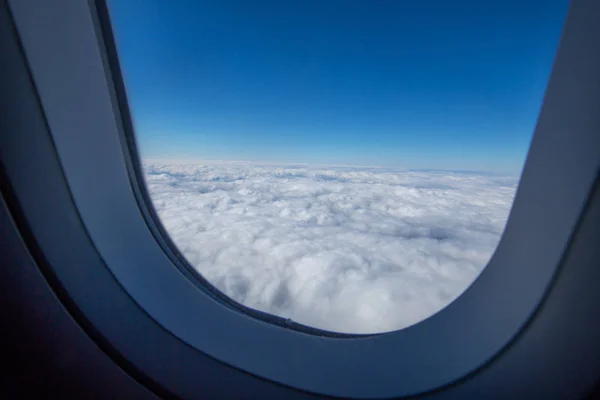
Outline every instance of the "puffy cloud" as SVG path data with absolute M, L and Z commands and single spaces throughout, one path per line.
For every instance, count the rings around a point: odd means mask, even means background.
M 318 328 L 347 333 L 372 333 L 399 329 L 423 320 L 449 304 L 473 282 L 489 260 L 501 236 L 516 189 L 518 177 L 468 173 L 398 170 L 378 168 L 275 166 L 224 164 L 206 165 L 145 165 L 146 180 L 154 205 L 163 224 L 184 256 L 210 283 L 241 304 Z

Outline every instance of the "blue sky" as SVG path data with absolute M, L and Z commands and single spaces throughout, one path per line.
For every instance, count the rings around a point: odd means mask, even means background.
M 556 51 L 568 5 L 568 0 L 412 1 L 341 0 L 269 1 L 221 1 L 113 0 L 109 3 L 140 151 L 144 158 L 194 160 L 244 160 L 258 162 L 376 165 L 415 168 L 521 171 Z

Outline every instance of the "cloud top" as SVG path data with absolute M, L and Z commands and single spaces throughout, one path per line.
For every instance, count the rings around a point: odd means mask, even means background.
M 404 328 L 431 316 L 459 296 L 478 275 L 489 260 L 501 236 L 516 189 L 518 177 L 471 173 L 399 170 L 379 168 L 238 165 L 226 164 L 206 165 L 145 164 L 146 183 L 160 219 L 176 245 L 192 266 L 217 288 L 241 304 L 318 328 L 347 333 L 374 333 Z

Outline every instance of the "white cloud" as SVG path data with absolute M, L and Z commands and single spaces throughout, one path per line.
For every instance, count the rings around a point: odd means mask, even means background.
M 465 290 L 486 264 L 494 251 L 504 227 L 519 177 L 445 172 L 424 172 L 375 168 L 327 167 L 287 167 L 228 164 L 209 165 L 145 165 L 147 184 L 156 209 L 166 229 L 179 249 L 201 274 L 224 293 L 244 305 L 322 329 L 352 333 L 382 332 L 403 328 L 430 316 L 447 305 Z

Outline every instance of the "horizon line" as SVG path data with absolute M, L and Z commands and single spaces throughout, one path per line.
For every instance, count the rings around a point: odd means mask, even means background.
M 397 166 L 370 165 L 352 164 L 312 163 L 308 162 L 286 162 L 264 161 L 238 160 L 202 159 L 190 158 L 156 158 L 152 157 L 140 158 L 141 164 L 144 165 L 152 164 L 183 165 L 227 165 L 252 166 L 296 167 L 294 166 L 309 167 L 323 167 L 346 168 L 366 168 L 373 169 L 406 171 L 415 172 L 441 172 L 464 173 L 504 174 L 509 175 L 521 175 L 523 167 L 517 170 L 512 171 L 508 171 L 460 168 L 432 168 Z

